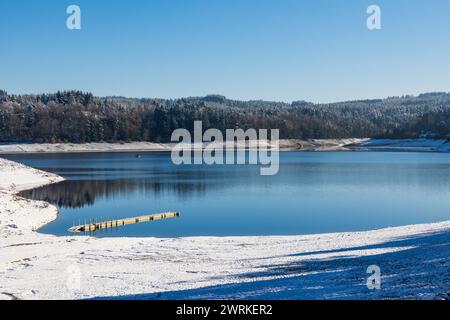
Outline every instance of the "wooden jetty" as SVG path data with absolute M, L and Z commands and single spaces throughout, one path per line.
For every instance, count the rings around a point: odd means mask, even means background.
M 162 213 L 124 219 L 112 220 L 107 220 L 103 221 L 101 220 L 95 219 L 89 223 L 85 223 L 82 225 L 74 226 L 67 231 L 75 233 L 88 232 L 92 232 L 100 230 L 105 230 L 112 229 L 128 225 L 136 224 L 145 222 L 149 222 L 161 220 L 178 217 L 180 216 L 180 212 L 166 212 Z

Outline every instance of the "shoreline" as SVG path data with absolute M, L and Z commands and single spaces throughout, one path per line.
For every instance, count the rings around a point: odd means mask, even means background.
M 432 237 L 433 241 L 443 241 L 434 236 L 450 237 L 450 221 L 437 223 L 380 229 L 370 231 L 304 235 L 300 236 L 208 237 L 172 238 L 122 238 L 60 237 L 42 234 L 34 231 L 57 218 L 57 208 L 47 203 L 20 198 L 16 194 L 23 190 L 61 181 L 61 177 L 0 158 L 0 240 L 0 299 L 75 299 L 129 296 L 145 299 L 196 299 L 199 295 L 207 299 L 227 298 L 238 299 L 292 298 L 297 299 L 374 299 L 388 297 L 409 298 L 413 293 L 417 298 L 432 299 L 450 292 L 445 280 L 450 262 L 446 246 L 439 247 L 433 242 L 433 250 L 423 257 L 413 253 L 424 245 L 422 237 Z M 387 269 L 386 282 L 392 281 L 392 273 L 402 269 L 402 274 L 384 290 L 377 292 L 370 291 L 363 286 L 366 275 L 364 267 L 373 263 L 373 259 Z M 420 279 L 404 288 L 397 288 L 407 278 L 420 271 L 426 273 L 426 281 L 433 279 L 434 290 L 429 290 L 431 283 L 423 283 L 422 292 L 414 292 L 420 289 Z M 441 262 L 440 269 L 418 270 L 424 262 L 420 259 L 431 259 L 431 254 L 439 256 Z M 356 257 L 354 270 L 342 271 L 342 263 L 348 255 Z M 70 288 L 68 280 L 75 269 L 79 273 L 80 287 Z M 292 282 L 293 288 L 282 295 L 278 288 Z M 315 286 L 323 286 L 320 291 L 308 289 Z M 281 265 L 287 266 L 278 270 L 272 268 Z M 294 265 L 299 265 L 296 272 L 291 270 Z M 404 243 L 398 239 L 411 239 Z
M 417 139 L 368 139 L 350 138 L 348 139 L 322 139 L 300 140 L 296 139 L 284 140 L 279 140 L 279 151 L 284 152 L 319 152 L 342 151 L 393 151 L 416 152 L 450 152 L 450 142 L 445 140 Z M 0 155 L 34 154 L 80 153 L 100 153 L 105 152 L 109 153 L 132 152 L 171 152 L 176 143 L 131 142 L 127 143 L 91 143 L 79 144 L 67 143 L 45 144 L 0 144 Z M 237 144 L 237 150 L 248 150 L 244 144 Z M 275 147 L 269 143 L 271 142 L 263 141 L 263 145 L 266 145 L 269 150 Z M 200 147 L 193 144 L 193 149 L 204 148 L 205 144 Z

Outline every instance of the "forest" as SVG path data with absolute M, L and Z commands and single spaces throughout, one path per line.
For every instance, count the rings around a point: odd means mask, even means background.
M 212 95 L 171 100 L 165 99 L 140 99 L 121 97 L 96 97 L 92 94 L 78 91 L 67 91 L 48 94 L 12 95 L 0 89 L 0 143 L 48 143 L 69 142 L 73 143 L 146 141 L 159 142 L 169 142 L 174 129 L 185 128 L 192 132 L 194 121 L 198 120 L 203 121 L 203 129 L 214 128 L 221 130 L 240 128 L 271 129 L 280 129 L 280 139 L 363 138 L 417 138 L 421 137 L 450 139 L 450 93 L 427 93 L 416 96 L 401 96 L 382 99 L 339 102 L 327 104 L 319 104 L 303 101 L 296 101 L 291 103 L 262 101 L 243 101 L 231 100 L 219 95 Z

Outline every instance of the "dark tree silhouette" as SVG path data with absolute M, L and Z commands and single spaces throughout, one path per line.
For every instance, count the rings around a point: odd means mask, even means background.
M 351 101 L 328 104 L 315 104 L 303 101 L 289 103 L 262 101 L 235 101 L 219 95 L 172 100 L 154 99 L 136 99 L 121 97 L 95 97 L 90 93 L 75 91 L 58 92 L 54 94 L 26 95 L 8 95 L 7 91 L 0 90 L 0 142 L 68 142 L 77 143 L 92 142 L 147 141 L 164 142 L 169 141 L 173 130 L 183 128 L 193 131 L 194 120 L 203 120 L 203 129 L 217 128 L 223 131 L 228 128 L 280 129 L 280 137 L 301 139 L 316 138 L 382 137 L 397 138 L 415 138 L 425 135 L 432 138 L 446 138 L 450 140 L 450 93 L 430 93 L 414 96 L 391 97 L 386 99 Z

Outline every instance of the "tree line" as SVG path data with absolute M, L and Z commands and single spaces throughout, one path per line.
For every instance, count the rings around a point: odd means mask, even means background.
M 174 129 L 185 128 L 193 132 L 193 125 L 196 120 L 203 121 L 203 129 L 214 128 L 224 131 L 231 128 L 280 129 L 280 139 L 313 139 L 361 137 L 382 138 L 417 138 L 425 135 L 430 138 L 445 138 L 450 140 L 450 93 L 428 93 L 417 96 L 390 97 L 385 99 L 351 101 L 326 104 L 316 104 L 304 101 L 296 101 L 291 103 L 262 101 L 243 101 L 231 100 L 219 95 L 171 100 L 159 99 L 137 99 L 122 97 L 96 97 L 92 94 L 78 91 L 67 91 L 50 94 L 26 95 L 12 95 L 0 89 L 0 143 L 25 142 L 46 143 L 69 142 L 73 143 L 146 141 L 161 142 L 169 142 Z

